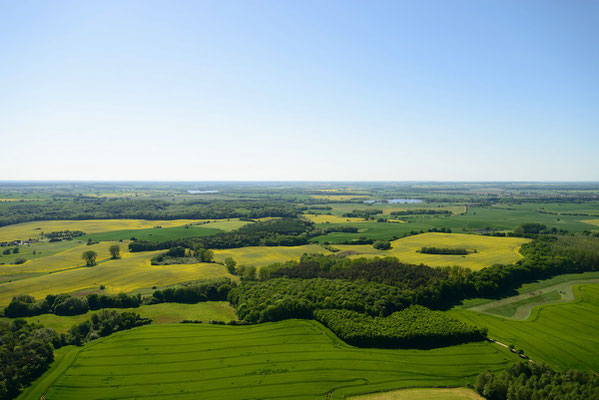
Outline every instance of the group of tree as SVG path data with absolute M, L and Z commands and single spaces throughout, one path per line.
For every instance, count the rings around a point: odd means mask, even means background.
M 53 242 L 65 240 L 71 240 L 76 237 L 83 236 L 85 235 L 85 232 L 77 230 L 73 231 L 69 230 L 65 230 L 63 231 L 55 231 L 47 233 L 41 233 L 41 238 L 48 238 L 50 242 Z
M 450 255 L 466 255 L 472 252 L 476 253 L 476 250 L 470 251 L 464 248 L 448 248 L 428 247 L 422 247 L 417 251 L 420 253 L 427 254 Z
M 370 209 L 354 209 L 353 211 L 345 213 L 341 216 L 348 218 L 362 218 L 367 220 L 373 218 L 373 216 L 384 213 L 381 209 L 372 209 L 368 208 Z
M 226 277 L 222 279 L 212 280 L 154 291 L 151 297 L 144 301 L 147 304 L 152 304 L 168 302 L 185 303 L 191 304 L 208 301 L 226 301 L 230 292 L 233 287 L 238 285 Z
M 373 243 L 373 248 L 377 249 L 378 250 L 387 250 L 391 249 L 391 245 L 390 241 L 386 240 L 378 240 Z
M 95 266 L 97 263 L 97 252 L 92 250 L 88 250 L 82 253 L 82 259 L 86 262 L 86 266 Z M 120 247 L 117 243 L 109 247 L 109 252 L 111 256 L 111 259 L 120 259 Z
M 553 371 L 550 367 L 541 363 L 519 362 L 511 365 L 499 374 L 495 374 L 490 371 L 483 372 L 478 377 L 475 384 L 476 391 L 488 400 L 529 400 L 533 399 L 554 400 L 570 399 L 574 400 L 583 399 L 599 399 L 599 376 L 589 371 L 567 370 L 560 372 Z
M 430 208 L 428 209 L 411 209 L 394 211 L 389 214 L 392 216 L 396 216 L 417 215 L 452 215 L 451 211 L 444 209 L 438 209 Z
M 314 311 L 314 318 L 329 328 L 344 341 L 354 346 L 391 348 L 395 347 L 406 348 L 434 348 L 475 341 L 485 340 L 487 329 L 467 324 L 454 319 L 439 311 L 433 311 L 425 307 L 417 305 L 413 305 L 405 309 L 394 313 L 386 317 L 372 316 L 367 314 L 349 310 L 325 309 Z
M 188 264 L 200 262 L 204 262 L 208 263 L 213 262 L 214 254 L 212 250 L 206 249 L 198 245 L 196 245 L 194 249 L 188 249 L 182 246 L 171 247 L 167 252 L 154 256 L 151 260 L 152 265 Z

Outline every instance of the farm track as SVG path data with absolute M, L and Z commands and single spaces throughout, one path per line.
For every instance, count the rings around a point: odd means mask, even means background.
M 570 368 L 599 370 L 599 361 L 596 356 L 599 352 L 599 284 L 586 282 L 585 284 L 578 284 L 573 287 L 573 291 L 575 298 L 574 302 L 565 303 L 549 304 L 537 307 L 533 311 L 531 317 L 523 321 L 500 317 L 495 315 L 464 309 L 454 309 L 447 312 L 452 316 L 465 322 L 487 327 L 489 337 L 506 344 L 514 344 L 517 349 L 523 349 L 528 356 L 537 362 L 545 362 L 556 368 Z
M 544 305 L 572 302 L 575 298 L 573 291 L 574 285 L 583 284 L 599 283 L 599 279 L 594 279 L 579 279 L 553 285 L 543 288 L 502 299 L 484 304 L 463 308 L 468 310 L 480 312 L 500 317 L 516 320 L 525 320 L 529 318 L 534 308 Z M 530 303 L 519 306 L 513 316 L 509 317 L 494 313 L 490 311 L 491 309 L 528 299 L 532 295 L 536 296 L 548 293 L 553 291 L 565 291 L 561 295 L 561 299 L 551 301 Z

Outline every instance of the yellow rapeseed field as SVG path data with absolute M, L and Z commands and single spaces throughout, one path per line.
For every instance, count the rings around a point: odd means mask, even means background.
M 0 241 L 22 240 L 26 240 L 30 238 L 39 239 L 42 231 L 48 233 L 53 231 L 76 230 L 82 231 L 88 234 L 129 229 L 140 229 L 151 228 L 158 225 L 164 228 L 181 226 L 205 221 L 209 220 L 177 219 L 179 220 L 152 220 L 130 219 L 109 219 L 105 220 L 65 220 L 43 221 L 28 222 L 0 227 Z M 214 225 L 208 224 L 207 227 L 211 227 Z M 218 228 L 215 224 L 214 228 Z
M 310 254 L 312 253 L 333 254 L 319 245 L 304 245 L 300 246 L 257 246 L 232 249 L 218 250 L 214 250 L 216 262 L 223 262 L 227 257 L 231 257 L 236 261 L 238 265 L 252 265 L 257 267 L 261 267 L 278 262 L 283 262 L 294 259 L 298 260 L 300 256 L 306 253 Z
M 119 244 L 121 248 L 121 253 L 127 249 L 128 242 L 107 242 L 100 242 L 90 246 L 84 243 L 70 249 L 54 254 L 39 258 L 28 260 L 23 264 L 17 265 L 2 265 L 0 269 L 0 276 L 6 275 L 44 273 L 77 267 L 86 265 L 82 257 L 82 253 L 89 250 L 94 250 L 97 254 L 97 262 L 100 263 L 110 258 L 109 247 L 115 244 Z
M 597 226 L 599 226 L 599 219 L 591 219 L 589 220 L 585 220 L 581 221 L 581 222 Z
M 233 278 L 222 265 L 213 263 L 203 263 L 172 265 L 151 265 L 150 259 L 161 251 L 134 253 L 124 252 L 121 259 L 115 260 L 108 260 L 93 267 L 79 267 L 26 278 L 0 284 L 0 305 L 7 305 L 14 295 L 29 294 L 39 299 L 44 297 L 48 294 L 81 292 L 88 290 L 97 290 L 103 284 L 107 293 L 129 292 L 154 286 L 165 286 L 192 280 L 215 278 L 227 276 Z
M 366 221 L 362 218 L 349 218 L 332 215 L 322 215 L 308 214 L 304 214 L 304 216 L 314 223 L 320 224 L 321 223 L 338 223 L 361 222 Z
M 387 392 L 374 393 L 349 398 L 355 400 L 484 400 L 484 398 L 477 394 L 474 390 L 466 388 L 414 388 L 412 389 L 403 389 Z
M 416 264 L 421 263 L 432 266 L 446 266 L 459 265 L 476 270 L 495 264 L 506 264 L 513 263 L 522 257 L 519 251 L 521 245 L 529 241 L 529 239 L 506 237 L 495 237 L 465 234 L 427 233 L 391 241 L 392 249 L 385 251 L 376 250 L 370 245 L 334 245 L 342 251 L 349 251 L 357 253 L 349 256 L 353 258 L 368 256 L 394 256 L 404 262 Z M 421 247 L 454 248 L 465 248 L 469 250 L 477 249 L 477 252 L 466 255 L 446 255 L 424 254 L 417 252 Z

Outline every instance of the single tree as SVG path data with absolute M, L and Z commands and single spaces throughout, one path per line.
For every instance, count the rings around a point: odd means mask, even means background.
M 87 267 L 88 266 L 92 266 L 96 265 L 96 260 L 97 254 L 95 251 L 89 250 L 91 251 L 87 251 L 83 252 L 82 257 L 86 262 Z
M 235 260 L 231 257 L 227 257 L 224 261 L 224 263 L 229 273 L 234 274 L 235 274 L 236 270 L 235 271 L 236 264 Z
M 111 256 L 112 259 L 116 259 L 120 258 L 120 246 L 116 244 L 115 245 L 111 245 L 109 249 Z

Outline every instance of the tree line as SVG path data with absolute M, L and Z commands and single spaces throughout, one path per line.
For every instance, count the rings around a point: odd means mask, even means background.
M 155 290 L 151 296 L 142 299 L 141 294 L 131 295 L 123 293 L 112 295 L 92 293 L 84 297 L 76 297 L 68 294 L 48 295 L 43 299 L 36 301 L 34 297 L 27 295 L 15 296 L 3 312 L 5 317 L 16 318 L 34 316 L 49 313 L 63 316 L 84 314 L 91 310 L 98 310 L 108 308 L 135 308 L 145 304 L 154 304 L 166 302 L 191 303 L 226 300 L 231 289 L 237 284 L 226 277 L 221 279 L 204 281 L 177 287 Z
M 0 205 L 0 226 L 32 221 L 51 220 L 116 219 L 146 219 L 151 220 L 168 219 L 213 219 L 236 218 L 291 217 L 297 216 L 299 212 L 297 206 L 289 202 L 270 200 L 266 201 L 250 200 L 187 201 L 175 202 L 163 200 L 148 199 L 120 198 L 75 198 L 64 201 L 24 202 L 5 202 Z

